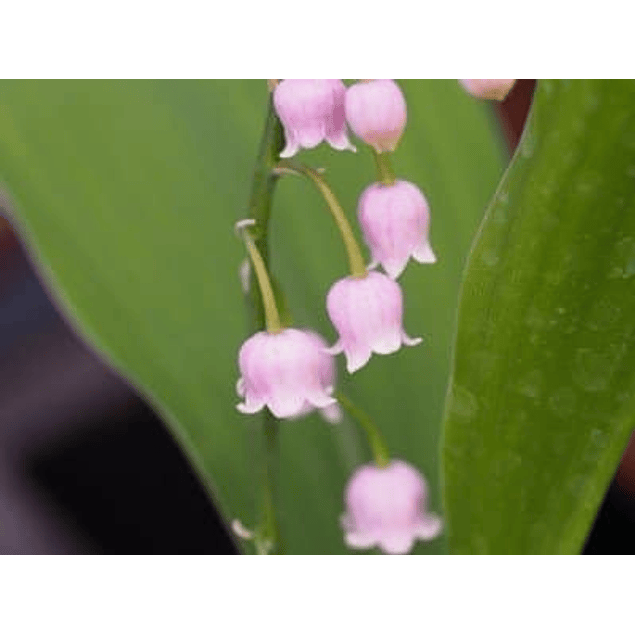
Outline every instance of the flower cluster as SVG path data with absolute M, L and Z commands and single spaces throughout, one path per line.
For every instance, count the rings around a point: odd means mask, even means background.
M 256 333 L 243 343 L 238 356 L 240 375 L 236 389 L 242 400 L 237 409 L 251 415 L 266 407 L 279 419 L 294 419 L 318 409 L 328 421 L 337 422 L 341 417 L 333 356 L 344 352 L 348 373 L 354 373 L 366 365 L 373 354 L 388 355 L 405 346 L 419 345 L 421 339 L 408 337 L 403 326 L 404 298 L 398 279 L 411 257 L 422 264 L 437 261 L 428 239 L 430 216 L 426 197 L 415 184 L 395 178 L 389 158 L 400 142 L 406 126 L 407 108 L 403 92 L 392 79 L 361 80 L 347 88 L 340 79 L 311 80 L 287 79 L 275 84 L 272 103 L 284 130 L 285 142 L 278 170 L 305 175 L 318 187 L 337 223 L 349 257 L 350 274 L 333 283 L 326 297 L 326 311 L 339 337 L 330 349 L 319 333 L 282 326 L 277 313 L 275 297 L 264 264 L 247 233 L 245 239 L 259 283 L 267 319 L 267 330 Z M 417 539 L 430 540 L 441 532 L 441 520 L 426 511 L 426 485 L 423 476 L 413 467 L 401 461 L 389 461 L 383 450 L 377 451 L 375 465 L 362 466 L 352 476 L 345 493 L 346 513 L 342 520 L 346 544 L 354 548 L 378 547 L 388 553 L 407 553 Z M 357 218 L 372 259 L 367 267 L 348 221 L 331 190 L 317 172 L 290 159 L 303 149 L 313 148 L 324 141 L 337 150 L 356 150 L 349 140 L 348 128 L 371 149 L 377 166 L 378 180 L 364 189 L 358 201 Z M 239 224 L 243 230 L 249 220 Z

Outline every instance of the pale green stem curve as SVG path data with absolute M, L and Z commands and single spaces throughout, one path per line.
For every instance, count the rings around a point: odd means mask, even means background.
M 240 231 L 254 268 L 263 300 L 266 327 L 269 333 L 277 333 L 282 330 L 280 318 L 277 308 L 274 294 L 270 279 L 264 262 L 248 230 L 243 227 Z
M 355 277 L 361 278 L 367 275 L 366 265 L 361 250 L 346 216 L 336 197 L 321 175 L 313 169 L 303 164 L 293 161 L 283 160 L 277 165 L 280 171 L 292 173 L 309 178 L 320 192 L 325 200 L 341 234 L 347 253 L 351 275 Z
M 336 391 L 335 396 L 338 401 L 347 412 L 361 424 L 366 434 L 376 463 L 381 468 L 387 467 L 390 461 L 388 448 L 377 426 L 367 414 L 360 407 L 355 404 L 345 395 L 339 391 Z

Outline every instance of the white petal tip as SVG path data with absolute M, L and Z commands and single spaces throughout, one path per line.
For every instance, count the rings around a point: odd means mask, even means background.
M 265 405 L 253 405 L 249 406 L 245 403 L 240 403 L 236 405 L 237 410 L 243 414 L 254 414 L 260 411 Z
M 338 151 L 344 151 L 348 150 L 354 153 L 357 152 L 357 148 L 350 142 L 346 136 L 341 137 L 335 139 L 329 138 L 326 139 L 327 143 L 334 149 Z
M 440 517 L 435 514 L 428 514 L 425 519 L 418 528 L 417 533 L 417 537 L 422 540 L 432 540 L 438 537 L 443 532 L 443 523 Z
M 370 358 L 370 355 L 364 359 L 359 359 L 347 360 L 347 371 L 349 374 L 353 374 L 365 366 L 368 362 Z
M 291 145 L 293 146 L 288 146 L 283 149 L 279 156 L 284 159 L 289 158 L 291 158 L 297 154 L 299 150 L 299 146 L 295 146 Z
M 437 262 L 437 258 L 432 249 L 430 245 L 426 243 L 415 250 L 413 256 L 418 263 L 425 264 L 433 264 Z
M 323 352 L 329 355 L 335 356 L 343 352 L 343 348 L 341 343 L 338 340 L 333 346 L 329 347 L 323 349 Z
M 386 273 L 392 280 L 397 280 L 401 275 L 405 269 L 407 263 L 405 262 L 400 265 L 392 266 L 384 264 L 383 266 Z
M 244 540 L 254 540 L 254 533 L 246 529 L 238 519 L 234 519 L 231 524 L 231 528 L 234 533 L 240 538 Z
M 402 332 L 402 343 L 407 346 L 414 346 L 418 345 L 423 342 L 423 338 L 419 337 L 411 338 L 404 332 Z
M 246 219 L 242 219 L 235 223 L 234 227 L 235 233 L 239 235 L 242 230 L 248 227 L 255 226 L 257 221 L 254 219 L 248 218 Z
M 342 422 L 343 416 L 342 410 L 338 403 L 335 403 L 331 405 L 320 409 L 320 414 L 325 421 L 330 424 L 336 425 Z

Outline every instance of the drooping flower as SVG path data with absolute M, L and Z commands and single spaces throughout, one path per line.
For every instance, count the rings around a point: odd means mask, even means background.
M 346 544 L 353 549 L 366 549 L 377 547 L 388 554 L 404 554 L 410 552 L 417 540 L 429 541 L 438 536 L 442 529 L 442 521 L 437 515 L 427 511 L 427 486 L 423 475 L 415 468 L 406 462 L 395 460 L 383 468 L 373 464 L 367 464 L 357 469 L 347 484 L 345 492 L 345 512 L 341 520 Z
M 496 100 L 500 101 L 504 100 L 512 88 L 516 80 L 514 79 L 459 79 L 459 81 L 466 91 L 473 96 L 479 99 Z
M 334 387 L 330 381 L 331 377 L 325 371 L 325 364 L 323 343 L 313 335 L 298 329 L 288 328 L 276 333 L 262 331 L 257 333 L 244 342 L 239 352 L 238 360 L 241 376 L 237 383 L 237 393 L 245 401 L 237 405 L 238 411 L 252 415 L 267 406 L 277 418 L 298 417 L 308 405 L 317 408 L 326 408 L 337 403 L 331 395 Z
M 393 151 L 401 138 L 406 125 L 407 115 L 406 101 L 398 85 L 392 79 L 378 79 L 359 82 L 349 87 L 346 92 L 346 119 L 349 125 L 356 135 L 378 152 Z
M 389 354 L 398 350 L 403 344 L 413 346 L 422 342 L 421 338 L 410 338 L 405 332 L 402 325 L 403 313 L 403 296 L 399 284 L 380 272 L 370 271 L 362 278 L 349 276 L 334 283 L 327 295 L 326 305 L 328 314 L 339 335 L 338 342 L 328 350 L 331 354 L 345 353 L 347 361 L 347 370 L 351 373 L 366 365 L 373 352 L 380 354 Z
M 335 150 L 355 150 L 348 139 L 346 125 L 344 104 L 346 89 L 342 81 L 338 79 L 284 79 L 276 87 L 274 93 L 274 107 L 284 127 L 286 145 L 280 156 L 284 158 L 292 157 L 302 148 L 314 148 L 325 139 Z
M 429 209 L 426 199 L 418 187 L 407 181 L 397 180 L 391 185 L 376 183 L 368 187 L 361 195 L 358 206 L 358 218 L 365 240 L 371 251 L 372 260 L 371 267 L 379 262 L 391 278 L 395 279 L 400 276 L 411 256 L 420 263 L 435 263 L 436 258 L 430 246 L 428 237 L 429 227 Z

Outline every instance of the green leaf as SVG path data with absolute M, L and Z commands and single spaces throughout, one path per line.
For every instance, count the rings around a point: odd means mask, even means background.
M 462 290 L 453 377 L 447 405 L 444 450 L 444 493 L 451 553 L 574 553 L 579 552 L 635 422 L 635 198 L 635 81 L 547 81 L 540 82 L 523 140 L 486 216 L 470 259 Z
M 246 417 L 236 411 L 237 350 L 248 334 L 246 306 L 237 273 L 246 252 L 232 230 L 236 220 L 247 215 L 250 181 L 266 111 L 267 95 L 265 81 L 0 82 L 0 174 L 11 196 L 20 230 L 65 313 L 96 348 L 153 403 L 194 465 L 228 522 L 235 518 L 252 528 L 259 516 L 260 417 Z M 408 130 L 395 156 L 396 173 L 419 184 L 427 194 L 432 212 L 432 243 L 441 260 L 434 268 L 412 264 L 403 276 L 406 299 L 406 327 L 411 335 L 425 335 L 425 344 L 392 356 L 376 357 L 352 378 L 345 377 L 342 359 L 338 360 L 343 388 L 372 415 L 385 434 L 392 452 L 422 468 L 431 483 L 431 508 L 440 512 L 439 456 L 440 424 L 449 366 L 449 352 L 460 274 L 472 237 L 501 172 L 502 156 L 486 106 L 464 95 L 455 81 L 404 81 L 409 108 Z M 346 553 L 339 524 L 343 487 L 354 466 L 370 458 L 364 439 L 350 420 L 333 429 L 315 414 L 302 421 L 283 422 L 280 426 L 277 507 L 285 550 L 292 553 Z M 311 185 L 295 177 L 284 177 L 277 188 L 271 222 L 270 263 L 297 325 L 318 329 L 332 342 L 336 336 L 325 315 L 324 298 L 330 284 L 347 273 L 345 255 L 330 215 Z M 324 146 L 302 155 L 303 161 L 327 168 L 326 176 L 352 221 L 359 193 L 374 177 L 371 153 L 359 145 L 359 153 L 337 153 Z M 442 538 L 417 548 L 422 553 L 442 550 Z

